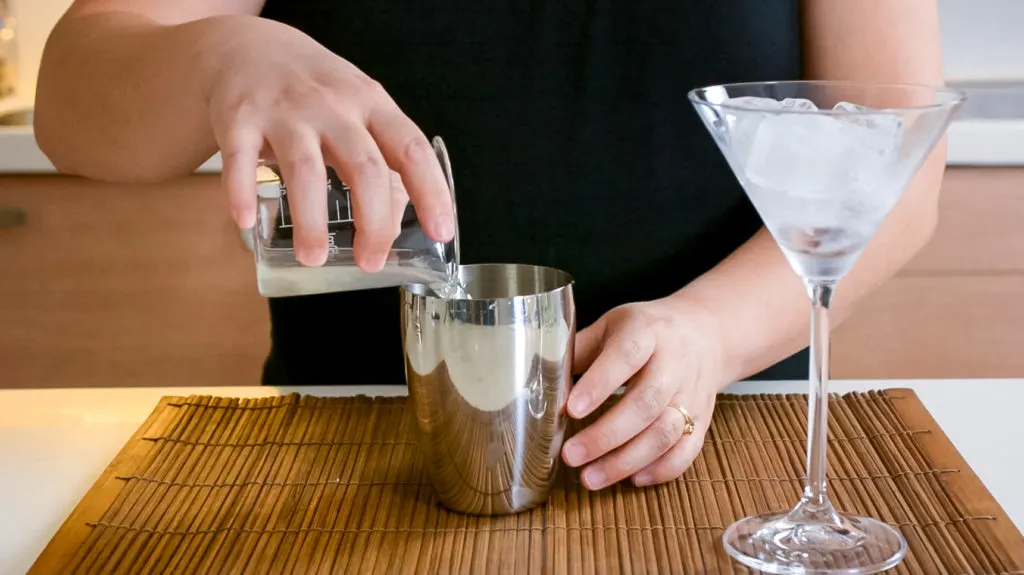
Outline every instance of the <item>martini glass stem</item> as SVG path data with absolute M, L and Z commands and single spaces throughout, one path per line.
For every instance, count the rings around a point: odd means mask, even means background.
M 808 283 L 808 290 L 811 300 L 812 308 L 810 330 L 810 382 L 808 420 L 807 463 L 807 478 L 802 503 L 809 504 L 816 509 L 830 508 L 826 483 L 828 427 L 828 397 L 830 342 L 830 330 L 829 309 L 836 282 L 815 281 Z

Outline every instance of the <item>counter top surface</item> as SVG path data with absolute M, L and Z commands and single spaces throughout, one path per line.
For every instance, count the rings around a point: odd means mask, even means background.
M 0 574 L 25 573 L 60 525 L 162 396 L 198 394 L 240 397 L 274 396 L 294 392 L 321 396 L 370 395 L 405 395 L 404 386 L 381 387 L 283 388 L 258 387 L 0 390 Z M 834 382 L 830 391 L 839 393 L 901 387 L 913 389 L 952 442 L 1020 530 L 1024 531 L 1024 495 L 1019 478 L 1024 476 L 1024 449 L 1008 440 L 1019 435 L 1019 406 L 1024 404 L 1024 380 L 877 380 Z M 726 390 L 733 393 L 807 393 L 805 382 L 740 382 Z

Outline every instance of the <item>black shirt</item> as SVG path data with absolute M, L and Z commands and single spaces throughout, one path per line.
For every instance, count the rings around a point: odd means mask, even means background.
M 578 325 L 583 328 L 617 305 L 667 296 L 719 262 L 752 235 L 762 224 L 686 97 L 687 90 L 706 84 L 801 78 L 797 0 L 636 0 L 523 0 L 504 2 L 469 0 L 268 0 L 262 16 L 295 26 L 378 81 L 427 136 L 442 135 L 451 154 L 458 206 L 462 262 L 526 262 L 565 269 L 575 277 Z M 403 382 L 398 288 L 270 300 L 273 343 L 264 378 L 266 384 L 382 384 Z M 807 360 L 800 354 L 763 375 L 778 378 L 806 378 Z

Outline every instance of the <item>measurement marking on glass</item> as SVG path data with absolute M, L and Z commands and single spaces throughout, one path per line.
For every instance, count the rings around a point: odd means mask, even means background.
M 328 224 L 339 224 L 353 222 L 351 203 L 349 192 L 346 188 L 345 191 L 346 203 L 344 211 L 339 200 L 334 200 L 335 210 L 332 215 L 328 207 Z M 286 191 L 282 191 L 282 193 L 278 200 L 279 204 L 278 210 L 280 217 L 280 223 L 278 227 L 282 229 L 293 227 L 285 200 Z

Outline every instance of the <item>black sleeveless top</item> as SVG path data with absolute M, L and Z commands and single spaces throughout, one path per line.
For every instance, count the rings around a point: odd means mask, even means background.
M 296 27 L 375 78 L 428 136 L 442 135 L 450 153 L 457 192 L 462 263 L 511 262 L 553 266 L 570 272 L 576 280 L 578 325 L 583 328 L 617 305 L 667 296 L 718 263 L 759 229 L 761 222 L 686 97 L 688 89 L 713 83 L 797 79 L 801 76 L 797 0 L 718 0 L 702 2 L 675 0 L 525 0 L 499 2 L 471 0 L 268 0 L 262 16 Z M 272 349 L 265 368 L 264 383 L 278 385 L 382 384 L 403 382 L 398 288 L 270 300 Z M 807 360 L 799 353 L 761 376 L 790 379 L 807 377 Z

